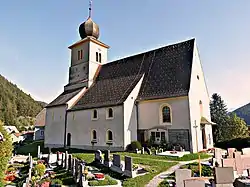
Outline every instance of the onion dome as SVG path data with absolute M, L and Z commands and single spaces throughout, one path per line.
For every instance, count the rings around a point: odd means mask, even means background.
M 79 26 L 79 33 L 81 38 L 83 39 L 87 37 L 94 37 L 96 39 L 100 38 L 99 37 L 99 26 L 94 22 L 93 21 L 90 16 L 86 21 Z

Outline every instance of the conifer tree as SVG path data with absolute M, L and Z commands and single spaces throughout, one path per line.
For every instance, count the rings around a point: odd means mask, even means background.
M 4 173 L 6 169 L 8 162 L 12 154 L 13 146 L 12 147 L 12 142 L 10 136 L 5 130 L 3 127 L 3 124 L 0 120 L 0 133 L 2 137 L 3 135 L 3 139 L 0 140 L 0 187 L 3 186 Z

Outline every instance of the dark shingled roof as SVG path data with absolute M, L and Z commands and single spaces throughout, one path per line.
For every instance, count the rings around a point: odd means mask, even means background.
M 190 40 L 164 47 L 140 54 L 122 59 L 103 65 L 98 76 L 97 77 L 95 83 L 89 88 L 85 94 L 71 110 L 75 110 L 110 106 L 122 104 L 125 100 L 143 75 L 144 77 L 137 100 L 144 100 L 165 98 L 183 96 L 187 96 L 189 91 L 193 55 L 194 43 L 195 39 Z
M 83 88 L 79 89 L 72 90 L 66 91 L 65 91 L 61 94 L 54 100 L 49 104 L 46 107 L 46 108 L 53 107 L 61 105 L 65 105 L 68 101 L 78 94 Z

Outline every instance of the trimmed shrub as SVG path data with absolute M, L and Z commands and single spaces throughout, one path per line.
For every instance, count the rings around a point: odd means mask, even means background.
M 142 146 L 140 142 L 138 141 L 132 141 L 134 142 L 130 142 L 132 143 L 127 146 L 127 151 L 135 151 L 136 149 L 140 149 L 138 150 L 142 149 Z
M 234 139 L 227 141 L 219 142 L 215 144 L 215 148 L 216 147 L 224 149 L 231 148 L 235 148 L 239 151 L 244 148 L 250 147 L 250 137 L 246 137 L 248 138 L 240 138 Z

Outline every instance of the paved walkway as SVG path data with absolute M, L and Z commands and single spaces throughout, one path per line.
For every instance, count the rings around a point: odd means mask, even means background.
M 165 179 L 160 177 L 160 176 L 165 175 L 163 176 L 168 175 L 169 175 L 176 171 L 178 169 L 182 166 L 190 163 L 198 162 L 198 160 L 193 160 L 191 161 L 182 161 L 168 169 L 168 170 L 161 173 L 155 176 L 146 186 L 147 187 L 156 187 Z M 211 158 L 208 158 L 206 159 L 201 160 L 202 162 L 207 161 Z

